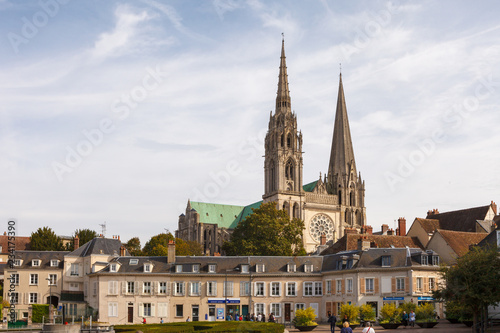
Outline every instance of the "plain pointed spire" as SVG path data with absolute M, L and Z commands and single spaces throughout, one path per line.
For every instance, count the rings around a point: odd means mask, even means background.
M 352 169 L 354 175 L 357 175 L 353 148 L 350 131 L 346 105 L 342 80 L 342 74 L 340 74 L 339 86 L 337 104 L 332 143 L 330 160 L 328 172 L 329 177 L 349 175 Z
M 275 108 L 276 113 L 285 112 L 291 112 L 291 101 L 290 97 L 288 80 L 286 62 L 284 43 L 284 37 L 282 40 L 282 47 L 280 61 L 280 65 L 278 87 L 276 101 L 276 110 Z

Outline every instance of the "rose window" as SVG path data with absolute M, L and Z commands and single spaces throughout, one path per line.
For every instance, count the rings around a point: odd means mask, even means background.
M 331 218 L 324 214 L 317 214 L 312 218 L 309 229 L 310 234 L 314 241 L 319 242 L 321 235 L 326 235 L 326 241 L 333 240 L 333 233 L 334 229 L 333 222 Z

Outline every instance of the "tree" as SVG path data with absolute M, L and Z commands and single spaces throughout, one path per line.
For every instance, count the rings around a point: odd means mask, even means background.
M 302 232 L 304 228 L 304 223 L 302 220 L 295 218 L 291 220 L 285 211 L 277 209 L 275 202 L 263 203 L 259 208 L 253 210 L 253 213 L 240 222 L 234 230 L 230 241 L 224 243 L 223 248 L 227 255 L 234 256 L 236 255 L 245 256 L 251 255 L 256 256 L 286 256 L 305 255 L 302 239 Z
M 496 248 L 487 248 L 475 247 L 458 259 L 456 265 L 449 267 L 442 267 L 441 272 L 446 285 L 434 293 L 435 298 L 446 301 L 456 301 L 472 312 L 473 316 L 474 326 L 477 332 L 484 332 L 488 314 L 488 306 L 500 302 L 500 288 L 498 288 L 498 282 L 500 279 L 500 258 Z
M 76 229 L 71 243 L 66 244 L 66 248 L 70 251 L 74 251 L 74 241 L 76 236 L 78 236 L 79 240 L 79 246 L 81 246 L 85 244 L 93 239 L 97 237 L 97 232 L 93 230 L 87 229 Z
M 140 240 L 139 237 L 133 237 L 126 243 L 124 245 L 128 251 L 132 256 L 139 256 L 143 255 L 141 248 Z
M 186 255 L 194 256 L 203 254 L 202 247 L 198 242 L 192 241 L 185 241 L 179 238 L 175 238 L 170 232 L 166 233 L 162 233 L 152 237 L 145 245 L 142 251 L 143 255 L 150 256 L 168 256 L 168 245 L 169 241 L 174 240 L 176 245 L 176 255 L 183 256 L 188 256 Z
M 47 227 L 38 228 L 36 232 L 32 232 L 30 242 L 30 246 L 31 250 L 36 251 L 59 251 L 64 249 L 63 244 L 61 238 L 54 233 L 51 228 Z

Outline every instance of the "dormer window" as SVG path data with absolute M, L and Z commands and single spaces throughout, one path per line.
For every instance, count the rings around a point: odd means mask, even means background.
M 353 259 L 351 258 L 346 260 L 348 261 L 347 262 L 346 267 L 347 269 L 351 269 L 353 265 Z
M 145 263 L 144 266 L 144 272 L 148 273 L 152 271 L 152 267 L 151 263 Z
M 241 265 L 241 272 L 244 273 L 249 273 L 249 265 Z
M 311 264 L 305 264 L 304 267 L 304 272 L 309 273 L 313 272 L 313 265 Z
M 139 260 L 137 259 L 130 259 L 129 264 L 130 265 L 137 265 L 139 262 Z
M 192 272 L 194 273 L 198 273 L 199 271 L 199 269 L 200 265 L 198 264 L 193 264 L 192 267 Z
M 182 265 L 176 265 L 176 273 L 182 273 Z
M 421 257 L 421 265 L 428 265 L 428 258 L 427 254 L 422 254 Z
M 336 263 L 336 270 L 342 270 L 342 262 L 341 260 L 337 260 Z
M 32 260 L 32 266 L 35 267 L 39 267 L 40 265 L 40 261 L 39 259 L 36 259 Z
M 265 271 L 265 265 L 263 264 L 257 264 L 256 267 L 256 272 L 259 273 L 264 273 Z
M 118 264 L 114 263 L 110 265 L 110 272 L 117 272 L 117 265 Z
M 296 272 L 296 265 L 294 263 L 291 263 L 287 264 L 287 272 Z
M 215 273 L 216 271 L 216 265 L 214 264 L 209 264 L 208 267 L 208 272 L 211 273 Z
M 59 264 L 59 260 L 52 259 L 50 262 L 50 266 L 53 267 L 57 267 Z
M 432 265 L 436 265 L 435 266 L 439 265 L 439 256 L 432 256 Z
M 391 265 L 391 256 L 383 256 L 381 257 L 382 261 L 382 267 L 390 267 Z

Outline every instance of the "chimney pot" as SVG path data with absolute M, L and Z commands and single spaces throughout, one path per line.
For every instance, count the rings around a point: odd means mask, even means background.
M 78 249 L 79 247 L 79 239 L 78 235 L 75 235 L 74 240 L 74 250 Z
M 175 261 L 176 254 L 175 253 L 175 241 L 173 240 L 169 240 L 167 248 L 168 252 L 167 257 L 167 263 L 174 263 Z

